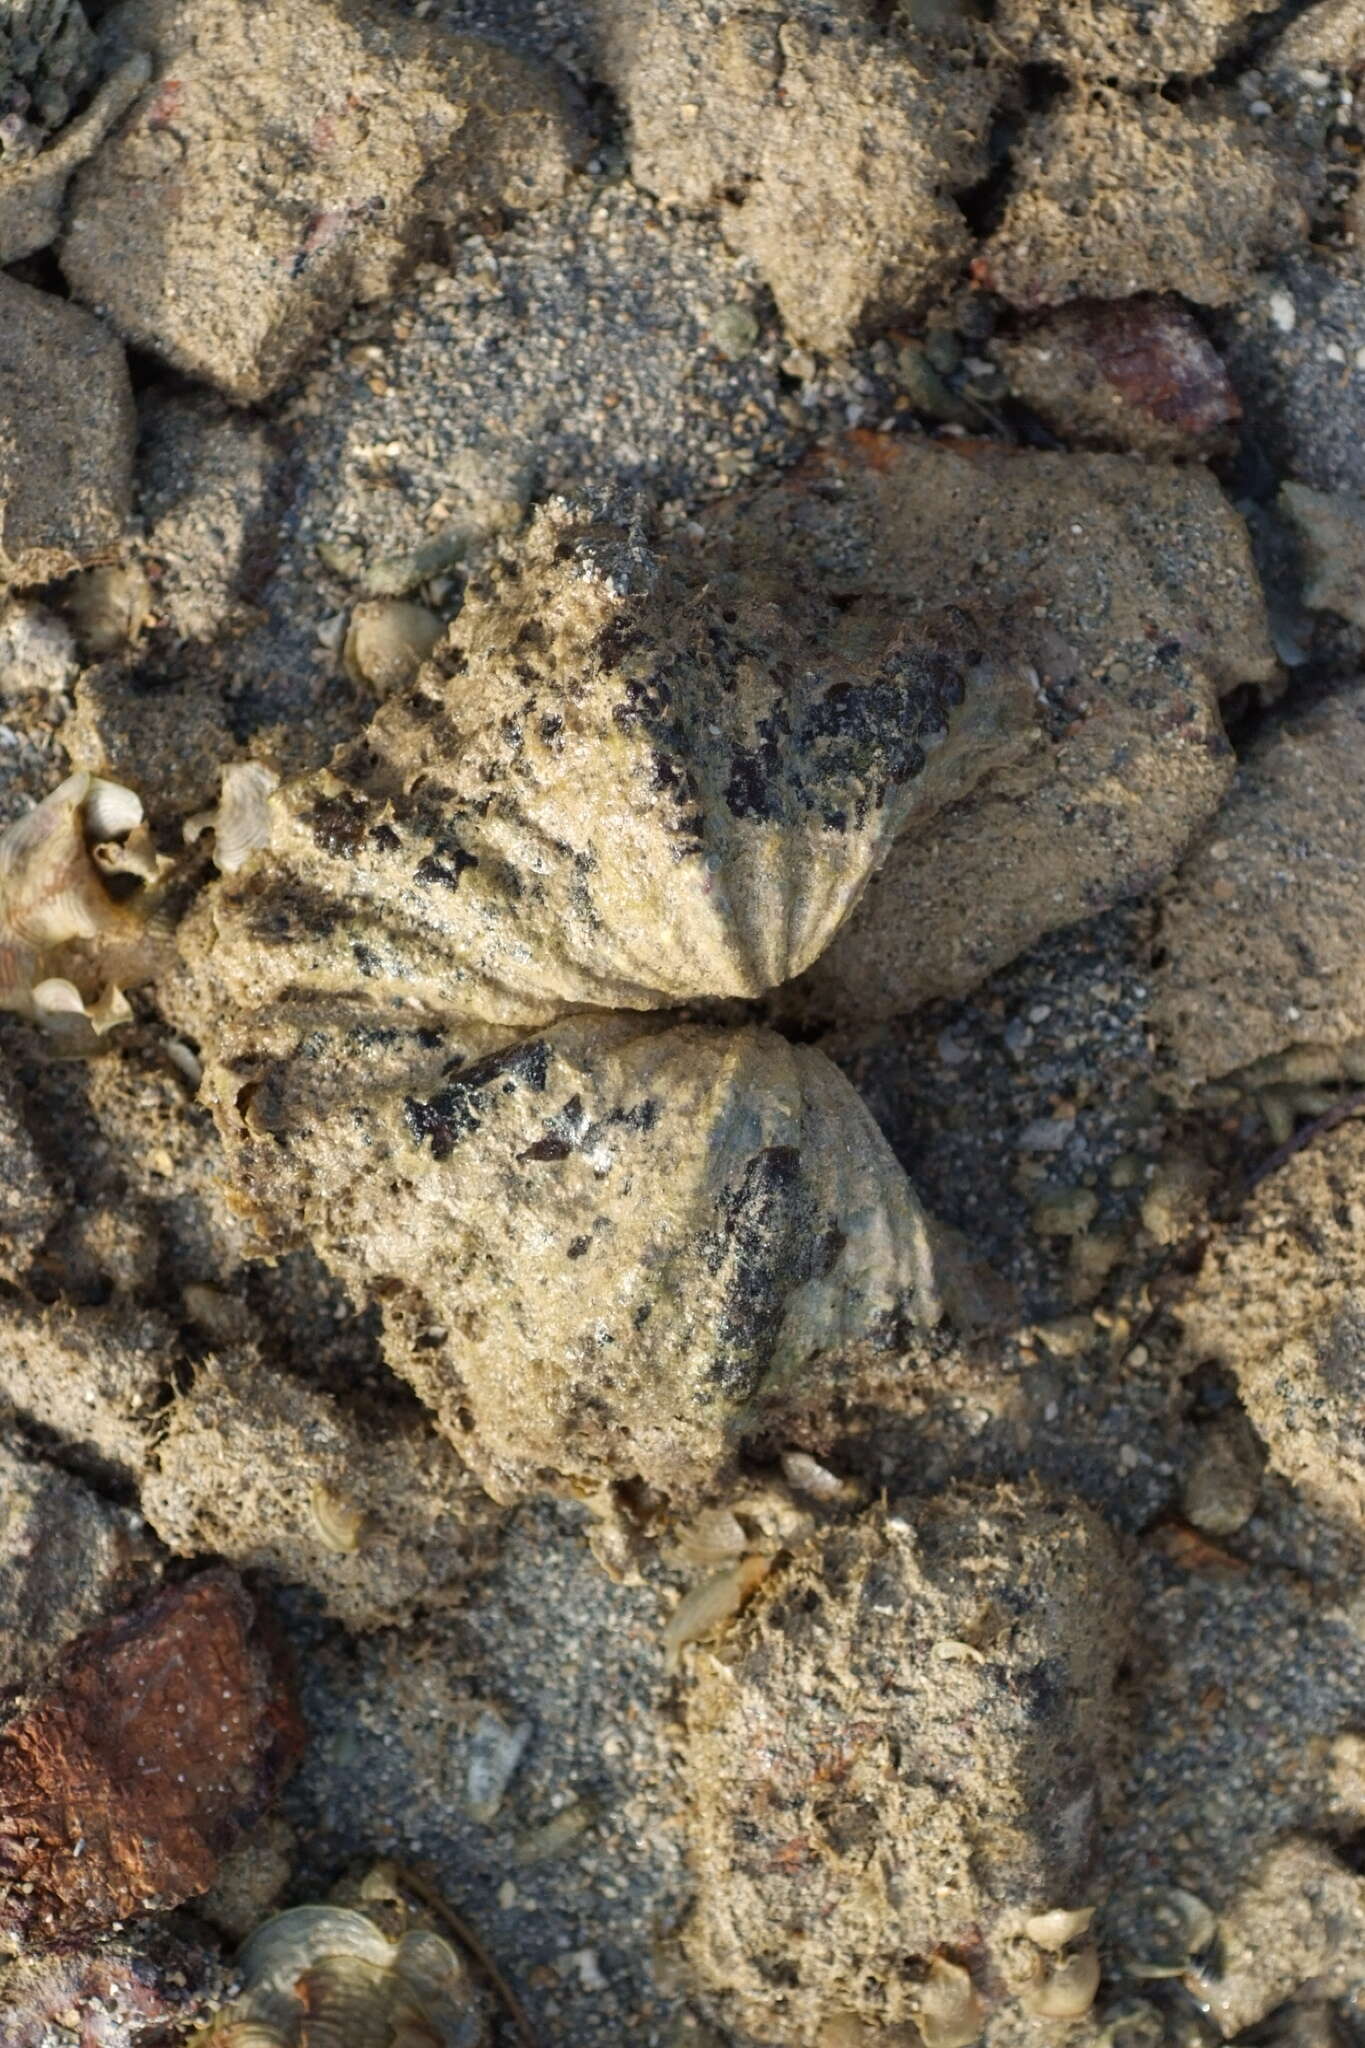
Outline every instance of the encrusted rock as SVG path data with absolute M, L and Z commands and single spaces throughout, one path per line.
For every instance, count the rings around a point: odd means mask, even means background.
M 1201 305 L 1223 305 L 1249 288 L 1261 263 L 1307 240 L 1312 187 L 1307 174 L 1234 100 L 1192 98 L 1177 104 L 1157 94 L 1134 97 L 1097 87 L 1071 91 L 1037 121 L 1013 152 L 1014 176 L 1003 219 L 983 251 L 983 280 L 1013 304 L 1034 308 L 1080 297 L 1127 298 L 1141 292 L 1178 293 Z
M 248 607 L 265 585 L 279 547 L 278 527 L 284 508 L 277 443 L 267 422 L 239 414 L 214 395 L 150 392 L 140 404 L 139 502 L 145 525 L 146 556 L 156 564 L 155 615 L 181 640 L 205 642 L 244 623 Z
M 79 1309 L 62 1306 L 44 1308 L 23 1300 L 0 1302 L 0 1396 L 12 1404 L 22 1420 L 58 1437 L 69 1452 L 126 1480 L 140 1474 L 149 1440 L 180 1352 L 175 1328 L 154 1311 L 118 1306 Z
M 1230 2040 L 1267 2018 L 1302 1988 L 1311 1985 L 1320 1997 L 1341 1996 L 1357 1983 L 1365 1966 L 1365 1879 L 1341 1862 L 1324 1842 L 1293 1836 L 1274 1845 L 1250 1873 L 1219 1916 L 1219 1942 L 1214 1962 L 1192 1973 L 1189 1987 L 1224 2040 Z
M 1240 404 L 1220 358 L 1194 317 L 1177 300 L 1142 297 L 1111 302 L 1085 301 L 1040 315 L 1015 335 L 993 342 L 992 353 L 1005 369 L 1012 392 L 1072 446 L 1114 447 L 1159 457 L 1206 453 L 1215 437 L 1240 417 Z
M 75 1634 L 122 1610 L 147 1590 L 157 1577 L 156 1549 L 138 1515 L 103 1502 L 72 1475 L 30 1458 L 8 1434 L 0 1438 L 0 1697 L 31 1684 Z
M 74 681 L 78 666 L 72 634 L 61 618 L 36 603 L 15 600 L 0 607 L 0 697 L 13 701 L 32 695 L 59 696 Z
M 827 1352 L 864 1337 L 895 1346 L 911 1323 L 939 1314 L 932 1233 L 906 1180 L 858 1097 L 822 1054 L 756 1029 L 727 1030 L 622 1014 L 567 1019 L 532 1037 L 440 1024 L 395 1007 L 338 1010 L 312 1002 L 255 1014 L 221 1039 L 208 1078 L 236 1180 L 282 1242 L 306 1234 L 356 1291 L 383 1300 L 388 1353 L 496 1495 L 508 1496 L 557 1478 L 589 1487 L 637 1476 L 668 1492 L 703 1484 L 723 1468 L 766 1399 L 800 1384 Z
M 164 1910 L 208 1888 L 222 1856 L 263 1812 L 301 1751 L 302 1728 L 274 1652 L 262 1636 L 255 1604 L 233 1573 L 215 1568 L 80 1636 L 58 1659 L 42 1689 L 23 1701 L 0 1731 L 0 1950 L 10 1952 L 83 1940 L 143 1912 Z
M 734 247 L 752 258 L 774 292 L 785 325 L 793 338 L 823 349 L 842 349 L 865 326 L 915 314 L 951 276 L 970 248 L 966 222 L 950 195 L 983 176 L 991 94 L 988 73 L 957 55 L 885 35 L 855 8 L 829 10 L 770 3 L 705 9 L 685 2 L 667 7 L 622 6 L 607 62 L 631 119 L 632 173 L 645 188 L 688 207 L 722 206 L 724 231 Z
M 562 190 L 577 143 L 576 121 L 551 74 L 504 50 L 356 0 L 280 0 L 245 11 L 234 0 L 128 0 L 106 30 L 115 46 L 148 48 L 155 58 L 156 74 L 121 126 L 77 179 L 61 262 L 77 296 L 104 309 L 122 335 L 243 401 L 260 400 L 283 381 L 354 301 L 387 297 L 415 255 L 424 223 L 456 220 L 488 207 L 537 205 Z
M 1217 1358 L 1236 1373 L 1245 1410 L 1267 1447 L 1273 1464 L 1328 1512 L 1365 1527 L 1365 1126 L 1350 1124 L 1317 1140 L 1260 1183 L 1240 1216 L 1212 1239 L 1200 1273 L 1182 1307 L 1185 1349 L 1193 1362 Z
M 0 521 L 0 582 L 39 583 L 64 575 L 117 546 L 129 510 L 135 421 L 131 389 L 122 350 L 101 323 L 81 308 L 0 274 Z
M 719 511 L 710 545 L 720 561 L 741 560 L 755 590 L 840 593 L 841 602 L 892 606 L 909 621 L 928 607 L 969 601 L 988 624 L 981 643 L 999 668 L 1004 652 L 1031 667 L 1040 710 L 1037 739 L 915 830 L 902 833 L 842 930 L 791 998 L 819 1016 L 879 1017 L 970 988 L 1046 932 L 1146 890 L 1171 869 L 1226 794 L 1234 766 L 1217 711 L 1217 696 L 1243 682 L 1269 682 L 1277 672 L 1244 526 L 1207 473 L 1100 455 L 1037 454 L 984 443 L 938 444 L 855 434 L 814 466 Z
M 1126 1648 L 1130 1601 L 1114 1540 L 1098 1517 L 1082 1506 L 1000 1488 L 958 1491 L 832 1527 L 771 1574 L 714 1650 L 696 1651 L 687 1713 L 687 1765 L 697 1908 L 686 1939 L 692 1965 L 745 2031 L 785 2045 L 824 2042 L 821 2025 L 841 2015 L 870 2029 L 907 2023 L 931 2001 L 933 1957 L 963 1957 L 970 1972 L 964 1989 L 995 2001 L 1054 1968 L 1023 1930 L 1037 1916 L 1090 1901 L 1098 1821 L 1115 1745 L 1114 1675 Z
M 1365 812 L 1359 799 L 1365 767 L 1365 686 L 1357 683 L 1302 716 L 1273 728 L 1248 751 L 1226 806 L 1182 867 L 1163 901 L 1152 1013 L 1182 1086 L 1192 1088 L 1294 1046 L 1343 1047 L 1365 1034 Z
M 355 1416 L 325 1393 L 280 1374 L 246 1351 L 210 1359 L 164 1418 L 141 1497 L 149 1522 L 171 1548 L 188 1555 L 219 1554 L 244 1570 L 268 1569 L 286 1581 L 315 1587 L 329 1612 L 355 1629 L 384 1625 L 457 1601 L 471 1573 L 489 1558 L 495 1520 L 492 1508 L 458 1460 L 418 1414 Z

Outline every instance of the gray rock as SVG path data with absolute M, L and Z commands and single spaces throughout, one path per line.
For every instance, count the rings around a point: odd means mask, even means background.
M 243 401 L 259 400 L 280 384 L 353 303 L 388 297 L 416 254 L 422 229 L 431 220 L 452 222 L 489 208 L 534 206 L 562 191 L 579 141 L 577 121 L 552 73 L 493 46 L 353 0 L 275 0 L 245 12 L 234 0 L 129 0 L 111 24 L 114 42 L 153 51 L 157 74 L 120 128 L 78 178 L 61 260 L 77 296 L 104 309 L 122 334 Z
M 99 321 L 80 308 L 0 274 L 0 581 L 37 584 L 66 574 L 116 547 L 129 509 L 135 424 L 131 389 L 122 350 Z

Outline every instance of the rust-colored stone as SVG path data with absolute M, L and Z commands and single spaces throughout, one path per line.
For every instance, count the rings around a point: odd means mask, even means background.
M 304 1732 L 288 1685 L 262 1632 L 252 1598 L 234 1573 L 215 1568 L 78 1637 L 61 1656 L 49 1682 L 0 1732 L 0 1948 L 18 1949 L 87 1936 L 135 1914 L 167 1909 L 211 1885 L 221 1857 L 260 1816 L 299 1755 Z
M 1240 418 L 1241 405 L 1222 361 L 1195 318 L 1175 299 L 1144 295 L 1117 301 L 1082 301 L 1043 313 L 1018 336 L 997 344 L 996 352 L 1007 370 L 1013 391 L 1069 442 L 1133 448 L 1148 454 L 1175 455 L 1197 452 L 1205 441 Z

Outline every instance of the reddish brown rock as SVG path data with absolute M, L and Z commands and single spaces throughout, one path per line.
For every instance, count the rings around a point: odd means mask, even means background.
M 1016 337 L 997 343 L 994 351 L 1009 376 L 1012 391 L 1068 442 L 1134 449 L 1153 456 L 1198 453 L 1211 437 L 1240 418 L 1241 406 L 1221 359 L 1192 315 L 1177 300 L 1141 296 L 1116 302 L 1085 301 L 1044 314 Z
M 236 1575 L 218 1568 L 162 1593 L 131 1613 L 90 1630 L 69 1646 L 41 1691 L 0 1732 L 0 1947 L 11 1951 L 88 1937 L 140 1913 L 166 1909 L 208 1888 L 225 1853 L 261 1815 L 301 1751 L 303 1731 L 287 1682 L 261 1633 L 255 1604 Z
M 0 1972 L 0 2008 L 4 2048 L 141 2048 L 183 2039 L 183 2030 L 208 2019 L 226 1994 L 226 1971 L 206 1950 L 177 1941 L 159 1930 L 146 1940 L 122 1937 L 90 1949 L 25 1957 Z

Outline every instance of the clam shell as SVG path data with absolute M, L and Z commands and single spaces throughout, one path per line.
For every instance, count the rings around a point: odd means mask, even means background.
M 939 1305 L 932 1231 L 904 1175 L 861 1101 L 825 1056 L 758 1028 L 726 1029 L 625 1015 L 572 1018 L 510 1044 L 496 1032 L 436 1027 L 430 1019 L 300 1005 L 246 1020 L 205 1079 L 240 1185 L 283 1243 L 308 1238 L 359 1290 L 384 1281 L 389 1355 L 495 1491 L 542 1483 L 546 1470 L 595 1485 L 606 1477 L 641 1476 L 668 1493 L 714 1474 L 759 1404 L 801 1382 L 826 1352 L 860 1339 L 895 1345 L 913 1321 L 936 1321 Z
M 301 1906 L 271 1918 L 248 1939 L 239 1957 L 242 1992 L 198 2038 L 198 2048 L 486 2048 L 482 2009 L 463 1961 L 444 1939 L 422 1928 L 409 1929 L 393 1941 L 364 1913 L 342 1905 Z
M 1022 676 L 995 672 L 981 657 L 961 613 L 931 629 L 869 599 L 847 612 L 796 591 L 782 607 L 738 583 L 711 588 L 685 553 L 657 554 L 635 533 L 579 520 L 551 506 L 487 587 L 472 586 L 457 622 L 414 685 L 383 705 L 367 731 L 325 770 L 282 791 L 270 851 L 215 902 L 212 982 L 256 1002 L 273 987 L 416 1001 L 478 1021 L 519 1028 L 578 1007 L 656 1009 L 707 996 L 755 997 L 800 972 L 828 942 L 906 821 L 929 817 L 970 788 L 1037 718 L 1033 693 Z

